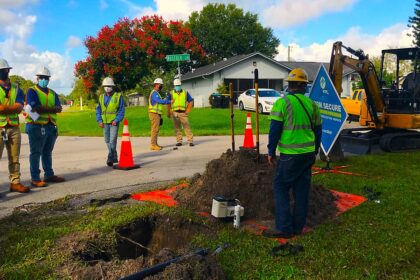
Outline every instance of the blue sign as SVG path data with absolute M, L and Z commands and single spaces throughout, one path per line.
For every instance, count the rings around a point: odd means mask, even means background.
M 322 129 L 321 146 L 325 154 L 328 155 L 336 140 L 337 139 L 348 116 L 342 104 L 339 96 L 324 66 L 321 64 L 311 90 L 310 97 L 319 107 L 322 121 Z

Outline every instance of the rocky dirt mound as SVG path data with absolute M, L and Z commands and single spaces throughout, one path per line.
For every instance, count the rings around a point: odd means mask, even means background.
M 229 150 L 218 159 L 213 160 L 208 163 L 205 171 L 202 175 L 196 174 L 193 178 L 190 187 L 177 191 L 174 198 L 182 204 L 197 211 L 211 212 L 212 198 L 217 195 L 221 195 L 227 198 L 234 198 L 240 200 L 241 205 L 245 207 L 245 214 L 246 218 L 267 219 L 274 219 L 274 198 L 272 189 L 272 185 L 275 168 L 271 167 L 267 161 L 266 156 L 257 154 L 255 150 L 242 150 L 234 152 Z M 337 211 L 335 204 L 336 199 L 333 194 L 323 187 L 318 185 L 312 185 L 310 192 L 310 197 L 307 226 L 313 226 L 321 223 L 327 219 L 334 217 Z

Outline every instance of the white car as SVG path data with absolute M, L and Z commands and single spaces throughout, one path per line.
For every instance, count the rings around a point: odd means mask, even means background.
M 276 100 L 284 96 L 285 95 L 273 89 L 262 88 L 257 92 L 259 93 L 258 108 L 258 113 L 270 113 L 273 105 Z M 255 98 L 255 89 L 249 89 L 241 93 L 238 97 L 238 106 L 240 110 L 250 110 L 255 111 L 255 107 L 256 103 Z

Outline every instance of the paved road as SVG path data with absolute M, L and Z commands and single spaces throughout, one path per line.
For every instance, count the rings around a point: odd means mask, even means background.
M 217 158 L 225 151 L 231 147 L 231 141 L 230 136 L 221 136 L 195 137 L 196 146 L 192 147 L 186 145 L 182 146 L 177 150 L 173 150 L 175 137 L 161 137 L 158 142 L 165 147 L 162 151 L 149 151 L 149 137 L 135 137 L 131 139 L 135 162 L 141 165 L 140 169 L 128 171 L 115 170 L 105 165 L 106 159 L 106 147 L 102 137 L 67 137 L 59 136 L 53 155 L 53 165 L 56 175 L 63 175 L 68 181 L 58 184 L 51 184 L 47 188 L 39 189 L 33 189 L 29 194 L 9 193 L 6 151 L 0 162 L 0 218 L 12 213 L 13 208 L 29 203 L 48 202 L 68 195 L 95 192 L 102 192 L 106 190 L 131 189 L 154 183 L 158 185 L 165 181 L 191 176 L 198 172 L 203 173 L 206 163 L 213 159 Z M 30 181 L 29 168 L 29 148 L 27 135 L 22 133 L 21 170 L 23 183 L 28 185 Z M 266 153 L 267 135 L 261 135 L 260 140 L 261 153 Z M 237 146 L 243 142 L 243 136 L 237 136 L 235 141 Z

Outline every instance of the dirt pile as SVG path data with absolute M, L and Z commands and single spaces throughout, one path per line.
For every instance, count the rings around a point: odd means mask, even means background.
M 217 195 L 221 195 L 227 198 L 234 198 L 240 200 L 241 205 L 245 207 L 245 217 L 255 219 L 274 219 L 274 198 L 272 188 L 272 183 L 275 169 L 268 164 L 266 156 L 257 154 L 255 150 L 242 150 L 234 152 L 229 150 L 222 154 L 220 158 L 213 160 L 208 163 L 205 171 L 202 175 L 196 174 L 192 179 L 191 186 L 176 192 L 175 197 L 181 204 L 198 211 L 211 212 L 212 198 Z M 335 204 L 336 199 L 333 194 L 323 187 L 318 185 L 312 185 L 310 192 L 310 197 L 307 226 L 313 226 L 321 223 L 327 219 L 334 217 L 337 211 Z

